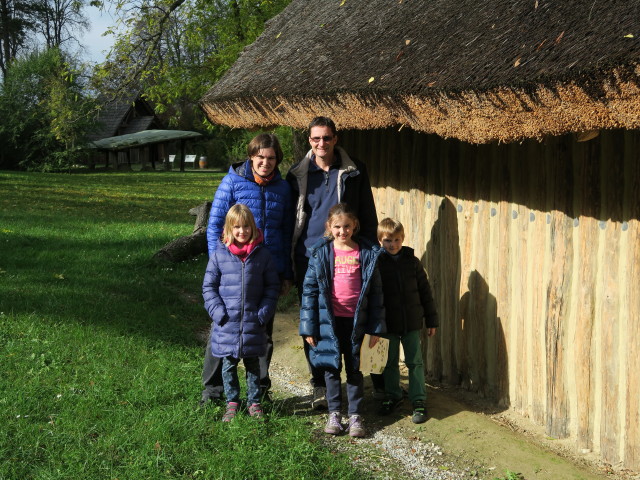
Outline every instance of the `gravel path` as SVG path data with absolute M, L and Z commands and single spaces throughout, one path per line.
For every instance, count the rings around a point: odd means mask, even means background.
M 331 448 L 349 455 L 357 467 L 361 467 L 374 478 L 379 479 L 401 478 L 443 480 L 453 480 L 469 478 L 471 472 L 459 470 L 445 459 L 443 449 L 437 445 L 409 439 L 387 432 L 384 428 L 363 439 L 353 440 L 346 436 L 334 437 L 320 433 L 320 439 Z M 303 415 L 308 413 L 312 387 L 290 380 L 298 377 L 291 368 L 272 362 L 270 369 L 270 374 L 274 388 L 278 391 L 292 395 L 300 399 L 300 403 L 294 406 L 294 413 Z M 327 415 L 310 415 L 316 429 L 321 432 Z

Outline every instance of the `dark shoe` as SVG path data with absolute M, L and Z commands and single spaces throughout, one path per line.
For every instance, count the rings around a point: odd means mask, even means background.
M 396 408 L 402 404 L 402 398 L 398 399 L 387 399 L 382 402 L 378 411 L 378 415 L 388 415 L 392 413 Z
M 261 402 L 265 404 L 269 404 L 273 403 L 270 393 L 268 390 L 263 390 L 261 393 Z
M 385 391 L 384 389 L 374 388 L 373 395 L 374 400 L 384 400 L 386 396 Z
M 222 401 L 222 398 L 219 396 L 210 396 L 209 394 L 205 393 L 204 393 L 198 403 L 197 408 L 205 408 L 209 403 L 209 402 L 213 403 L 217 403 Z
M 222 422 L 230 422 L 236 417 L 239 405 L 238 403 L 234 402 L 230 402 L 227 404 L 227 408 L 222 418 Z
M 326 387 L 313 387 L 313 396 L 311 404 L 311 407 L 316 410 L 323 410 L 328 408 L 328 404 L 326 398 Z
M 418 424 L 426 422 L 428 418 L 426 408 L 423 401 L 416 401 L 413 406 L 412 423 Z

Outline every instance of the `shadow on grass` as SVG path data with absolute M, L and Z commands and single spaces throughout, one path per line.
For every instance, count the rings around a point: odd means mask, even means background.
M 119 334 L 140 335 L 156 340 L 193 346 L 201 343 L 194 334 L 195 330 L 209 325 L 210 321 L 203 307 L 201 293 L 201 284 L 206 264 L 205 255 L 177 265 L 159 265 L 150 260 L 153 253 L 149 246 L 153 239 L 121 240 L 105 237 L 94 240 L 55 235 L 39 236 L 20 234 L 4 234 L 2 243 L 12 254 L 4 257 L 0 266 L 0 311 L 17 315 L 34 315 L 38 318 L 59 322 L 76 322 L 114 330 Z

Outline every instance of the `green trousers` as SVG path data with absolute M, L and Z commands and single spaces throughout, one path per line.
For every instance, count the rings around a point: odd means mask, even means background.
M 411 331 L 404 335 L 388 334 L 383 336 L 389 340 L 389 348 L 387 364 L 383 372 L 386 396 L 390 399 L 398 400 L 402 398 L 402 391 L 400 385 L 399 356 L 399 347 L 401 341 L 404 350 L 405 358 L 405 364 L 408 368 L 409 388 L 409 398 L 413 405 L 417 401 L 426 401 L 426 391 L 421 346 L 421 333 L 419 330 Z

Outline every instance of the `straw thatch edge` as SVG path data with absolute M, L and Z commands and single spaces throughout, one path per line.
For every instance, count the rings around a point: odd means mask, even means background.
M 431 96 L 382 92 L 351 93 L 347 92 L 322 97 L 277 95 L 272 97 L 258 96 L 202 101 L 201 106 L 210 122 L 236 128 L 266 128 L 281 125 L 304 129 L 313 116 L 322 115 L 331 117 L 341 129 L 373 129 L 389 127 L 409 127 L 417 131 L 434 133 L 444 138 L 456 138 L 470 143 L 511 142 L 531 138 L 541 139 L 545 136 L 601 129 L 625 128 L 630 129 L 640 128 L 640 65 L 634 65 L 631 77 L 628 68 L 610 71 L 598 86 L 570 82 L 554 85 L 540 85 L 534 88 L 499 87 L 483 92 L 437 92 Z

